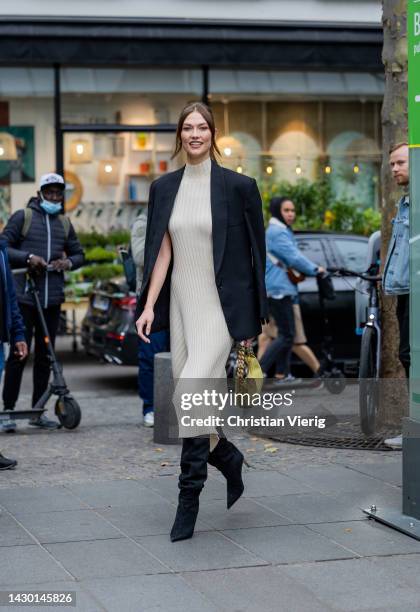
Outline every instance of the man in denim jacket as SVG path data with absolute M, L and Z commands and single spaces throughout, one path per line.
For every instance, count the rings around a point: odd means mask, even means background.
M 386 295 L 397 295 L 397 315 L 399 326 L 400 336 L 399 357 L 408 379 L 410 364 L 409 327 L 409 206 L 409 197 L 406 193 L 399 201 L 396 215 L 392 222 L 393 229 L 383 273 L 383 285 Z M 409 183 L 409 157 L 408 146 L 405 142 L 392 148 L 390 156 L 390 166 L 395 181 L 407 191 Z
M 390 150 L 390 166 L 393 177 L 398 185 L 404 188 L 405 193 L 399 200 L 396 217 L 392 220 L 393 226 L 392 235 L 384 268 L 383 279 L 383 287 L 386 294 L 397 296 L 397 308 L 396 312 L 399 326 L 400 337 L 399 350 L 399 358 L 405 370 L 407 378 L 409 377 L 410 363 L 409 321 L 409 196 L 407 192 L 409 183 L 409 151 L 407 143 L 399 143 Z M 390 446 L 400 449 L 402 442 L 401 435 L 385 441 Z

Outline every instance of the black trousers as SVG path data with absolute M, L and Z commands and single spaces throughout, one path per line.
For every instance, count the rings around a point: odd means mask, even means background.
M 410 353 L 409 322 L 409 294 L 397 295 L 397 307 L 396 312 L 399 325 L 400 336 L 399 351 L 399 358 L 405 370 L 407 378 L 409 378 L 410 362 L 411 364 Z
M 31 345 L 33 336 L 35 335 L 35 345 L 33 375 L 33 385 L 32 406 L 34 406 L 47 388 L 49 380 L 50 370 L 50 366 L 44 340 L 44 336 L 35 307 L 25 304 L 18 304 L 23 318 L 26 330 L 26 340 L 29 350 Z M 23 371 L 26 364 L 26 360 L 20 361 L 11 351 L 6 364 L 3 394 L 3 399 L 4 409 L 9 410 L 13 410 L 18 399 L 22 380 Z M 44 315 L 51 340 L 52 346 L 54 346 L 59 323 L 60 313 L 60 305 L 43 309 Z
M 289 372 L 290 358 L 295 332 L 295 327 L 292 298 L 289 295 L 281 299 L 268 298 L 269 312 L 274 317 L 278 330 L 278 337 L 273 340 L 263 355 L 260 364 L 263 371 L 269 376 L 272 365 L 277 364 L 277 373 L 287 374 Z

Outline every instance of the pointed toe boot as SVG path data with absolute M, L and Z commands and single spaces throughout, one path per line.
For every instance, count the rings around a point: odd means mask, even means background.
M 207 478 L 207 464 L 209 453 L 209 438 L 184 438 L 182 447 L 181 458 L 181 473 L 179 479 L 179 497 L 177 510 L 175 520 L 170 533 L 170 538 L 172 542 L 188 539 L 193 536 L 196 521 L 199 509 L 199 496 Z
M 244 456 L 235 445 L 225 438 L 221 438 L 213 451 L 209 455 L 208 462 L 219 470 L 225 476 L 227 483 L 227 509 L 231 508 L 234 503 L 240 498 L 244 490 L 244 484 L 242 478 L 242 468 L 244 461 Z

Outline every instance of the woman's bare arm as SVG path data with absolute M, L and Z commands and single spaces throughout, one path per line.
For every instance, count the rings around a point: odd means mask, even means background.
M 168 232 L 165 232 L 159 252 L 151 277 L 145 308 L 151 308 L 153 309 L 163 285 L 167 274 L 171 259 L 172 254 L 171 241 Z
M 150 333 L 152 323 L 154 318 L 154 314 L 153 310 L 165 280 L 171 260 L 172 254 L 171 240 L 168 232 L 165 232 L 159 252 L 151 277 L 145 307 L 140 317 L 136 323 L 138 334 L 142 340 L 148 343 L 151 342 L 147 337 Z M 143 330 L 146 324 L 146 334 L 145 336 Z

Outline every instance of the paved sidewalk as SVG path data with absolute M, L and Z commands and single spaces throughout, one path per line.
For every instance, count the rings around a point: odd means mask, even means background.
M 175 515 L 179 448 L 153 445 L 151 430 L 140 427 L 138 399 L 130 395 L 121 399 L 80 392 L 77 397 L 84 405 L 82 426 L 75 432 L 36 432 L 23 425 L 15 436 L 1 435 L 2 451 L 19 459 L 18 469 L 0 474 L 0 590 L 76 590 L 78 611 L 161 612 L 256 611 L 401 610 L 420 609 L 420 583 L 418 577 L 420 543 L 365 518 L 360 509 L 374 503 L 378 506 L 400 506 L 401 454 L 297 447 L 239 434 L 235 440 L 253 466 L 245 471 L 246 494 L 227 512 L 225 481 L 212 467 L 202 497 L 196 533 L 191 540 L 172 544 L 168 535 Z M 27 610 L 60 610 L 59 607 L 26 607 Z

